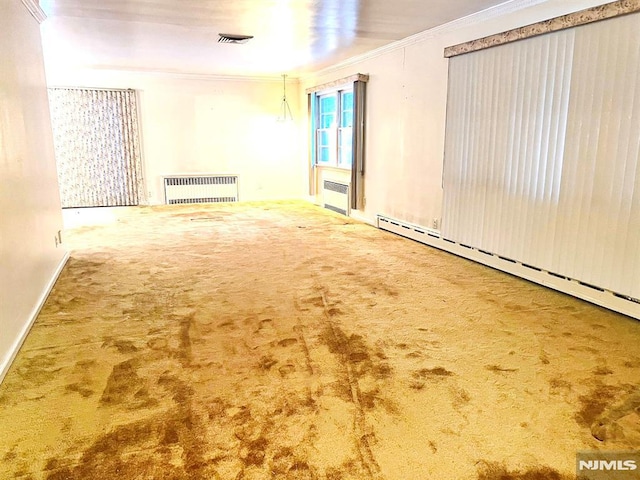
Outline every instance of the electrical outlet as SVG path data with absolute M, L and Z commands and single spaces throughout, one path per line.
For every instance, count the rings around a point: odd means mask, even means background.
M 60 244 L 62 244 L 61 230 L 58 230 L 57 237 L 59 245 Z
M 440 229 L 439 228 L 439 219 L 437 218 L 433 218 L 432 223 L 432 228 L 436 230 Z

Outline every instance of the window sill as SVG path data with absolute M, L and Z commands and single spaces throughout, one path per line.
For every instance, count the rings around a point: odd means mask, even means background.
M 332 166 L 328 165 L 316 164 L 315 167 L 320 169 L 332 171 L 349 172 L 351 172 L 351 168 Z

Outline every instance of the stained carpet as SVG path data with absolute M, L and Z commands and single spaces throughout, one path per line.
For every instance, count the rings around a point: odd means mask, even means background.
M 116 222 L 65 232 L 72 255 L 0 389 L 0 479 L 376 479 L 399 480 L 424 479 L 573 479 L 577 450 L 620 450 L 640 447 L 640 322 L 303 203 L 272 203 L 127 208 Z

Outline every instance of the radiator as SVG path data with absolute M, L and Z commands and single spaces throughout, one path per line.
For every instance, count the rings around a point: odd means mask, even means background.
M 322 193 L 323 195 L 323 206 L 326 208 L 344 215 L 349 216 L 350 212 L 350 185 L 346 183 L 342 183 L 328 180 L 324 180 Z
M 238 176 L 234 175 L 203 175 L 199 176 L 170 176 L 164 177 L 165 204 L 172 204 L 234 202 L 238 202 Z

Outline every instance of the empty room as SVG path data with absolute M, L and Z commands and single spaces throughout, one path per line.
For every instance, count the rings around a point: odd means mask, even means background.
M 510 480 L 628 480 L 640 478 L 640 1 L 562 0 L 234 0 L 0 0 L 0 479 L 45 480 L 125 479 Z

